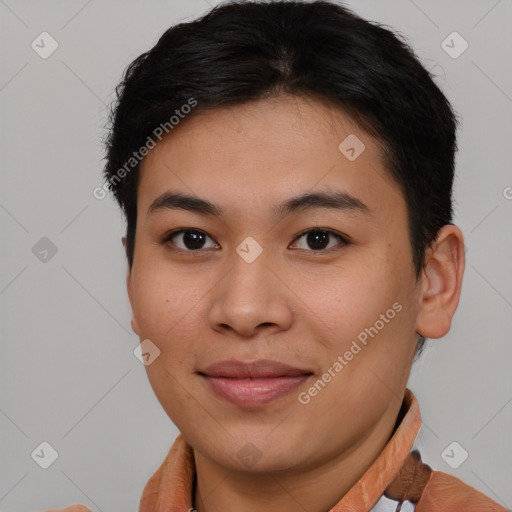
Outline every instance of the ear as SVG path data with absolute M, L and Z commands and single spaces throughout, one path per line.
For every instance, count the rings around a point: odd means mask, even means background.
M 416 321 L 416 332 L 427 338 L 440 338 L 449 332 L 451 325 L 451 321 L 459 302 L 465 265 L 465 250 L 462 232 L 456 225 L 445 225 L 438 233 L 435 243 L 426 252 L 420 296 L 420 309 Z
M 139 336 L 140 330 L 136 320 L 133 310 L 132 288 L 131 287 L 131 269 L 128 267 L 127 275 L 126 280 L 126 284 L 128 296 L 132 311 L 132 315 L 131 326 L 133 331 Z M 122 236 L 122 243 L 126 252 L 127 242 L 127 238 Z

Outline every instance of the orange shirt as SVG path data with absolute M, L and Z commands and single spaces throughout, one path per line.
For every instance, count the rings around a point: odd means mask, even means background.
M 422 462 L 418 451 L 410 451 L 421 424 L 421 419 L 418 403 L 412 392 L 406 389 L 401 414 L 402 418 L 393 435 L 379 456 L 358 481 L 329 512 L 508 512 L 506 509 L 483 494 L 449 474 L 433 470 Z M 193 512 L 195 465 L 192 449 L 181 434 L 176 439 L 165 459 L 147 483 L 143 491 L 138 512 Z M 87 508 L 77 505 L 54 511 L 46 512 L 91 512 Z

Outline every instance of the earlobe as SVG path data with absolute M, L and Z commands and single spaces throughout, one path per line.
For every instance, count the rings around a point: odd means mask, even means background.
M 131 323 L 131 327 L 134 333 L 140 336 L 140 333 L 138 325 L 135 319 L 135 318 L 132 317 Z
M 451 321 L 460 299 L 465 262 L 464 242 L 462 233 L 459 228 L 453 225 L 446 225 L 440 230 L 433 246 L 427 250 L 426 254 L 423 280 L 421 289 L 420 308 L 416 324 L 416 332 L 427 338 L 439 338 L 447 334 L 451 326 Z

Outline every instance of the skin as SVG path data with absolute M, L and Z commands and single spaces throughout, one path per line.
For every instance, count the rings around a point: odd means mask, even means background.
M 377 141 L 359 128 L 346 113 L 317 100 L 288 96 L 280 96 L 243 105 L 213 109 L 187 118 L 147 155 L 141 165 L 134 262 L 126 281 L 133 314 L 132 327 L 142 340 L 150 339 L 162 352 L 146 369 L 151 385 L 165 411 L 194 449 L 197 477 L 194 505 L 198 512 L 238 510 L 253 511 L 326 511 L 337 503 L 379 455 L 392 434 L 415 353 L 417 332 L 431 339 L 446 335 L 460 297 L 464 260 L 463 235 L 455 225 L 443 226 L 434 245 L 427 250 L 425 270 L 417 281 L 414 273 L 405 199 L 382 162 L 381 149 Z M 312 371 L 314 375 L 294 391 L 258 408 L 240 408 L 215 395 L 196 372 L 214 362 L 232 358 L 248 362 L 265 357 Z M 374 324 L 396 302 L 403 308 L 307 405 L 298 402 L 298 393 L 305 391 L 349 348 L 359 333 Z M 305 192 L 334 190 L 348 192 L 367 205 L 369 212 L 311 207 L 276 219 L 271 207 Z M 218 203 L 225 211 L 223 218 L 177 209 L 147 210 L 156 198 L 169 189 Z M 319 227 L 347 237 L 351 243 L 344 244 L 333 235 L 327 239 L 325 249 L 316 250 L 301 233 Z M 179 228 L 200 230 L 207 235 L 201 249 L 192 250 L 181 233 L 164 242 L 165 234 Z M 350 134 L 356 134 L 366 148 L 355 161 L 349 161 L 337 147 Z M 247 236 L 253 237 L 264 250 L 256 260 L 248 264 L 235 250 Z M 254 445 L 260 458 L 249 468 L 237 454 L 248 442 Z

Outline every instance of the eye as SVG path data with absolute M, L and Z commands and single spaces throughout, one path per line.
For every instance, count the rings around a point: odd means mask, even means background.
M 333 246 L 329 247 L 330 239 L 333 237 L 337 239 L 341 247 L 349 244 L 349 242 L 346 238 L 335 232 L 328 229 L 315 228 L 305 231 L 294 240 L 299 240 L 305 237 L 305 241 L 306 247 L 297 247 L 300 249 L 308 250 L 308 246 L 313 251 L 320 251 L 333 249 Z
M 177 249 L 189 252 L 197 251 L 201 249 L 216 248 L 221 247 L 214 243 L 213 246 L 205 247 L 205 243 L 206 239 L 214 240 L 200 230 L 192 229 L 181 229 L 179 230 L 175 230 L 167 234 L 162 241 L 165 244 L 171 242 Z M 177 243 L 173 242 L 176 238 Z

